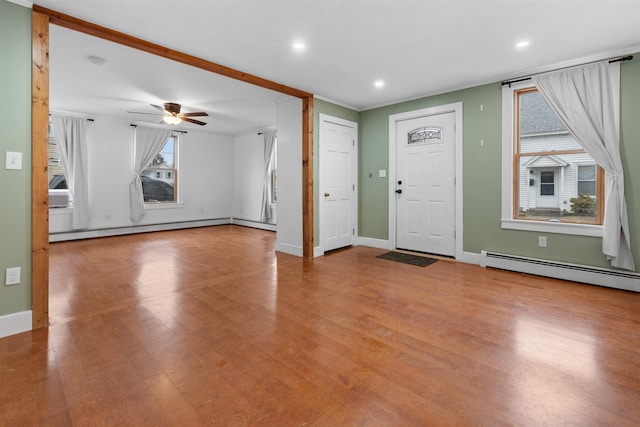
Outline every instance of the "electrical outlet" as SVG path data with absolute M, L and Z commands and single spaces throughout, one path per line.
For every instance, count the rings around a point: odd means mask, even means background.
M 539 247 L 547 247 L 547 237 L 545 236 L 539 236 Z
M 8 285 L 15 285 L 20 283 L 20 267 L 14 267 L 12 268 L 8 268 L 6 269 L 6 273 L 5 284 Z

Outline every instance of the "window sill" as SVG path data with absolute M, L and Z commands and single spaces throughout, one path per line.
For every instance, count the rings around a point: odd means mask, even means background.
M 501 219 L 501 229 L 509 229 L 561 234 L 576 235 L 596 237 L 602 237 L 602 226 L 598 225 L 563 223 L 551 222 L 535 221 L 506 219 Z
M 49 213 L 50 215 L 54 215 L 69 214 L 73 212 L 73 208 L 71 207 L 50 207 L 49 209 Z
M 145 203 L 144 206 L 145 210 L 171 209 L 173 209 L 184 208 L 183 203 L 165 203 L 159 202 L 157 203 Z

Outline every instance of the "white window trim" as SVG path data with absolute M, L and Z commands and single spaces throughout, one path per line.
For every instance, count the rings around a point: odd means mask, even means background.
M 523 220 L 513 218 L 513 181 L 514 129 L 514 91 L 534 87 L 532 80 L 503 86 L 502 91 L 502 177 L 501 218 L 501 229 L 508 229 L 533 231 L 537 232 L 602 237 L 602 225 L 567 223 L 563 222 Z
M 177 192 L 178 190 L 177 200 L 174 202 L 144 202 L 143 205 L 145 210 L 179 209 L 185 208 L 182 198 L 182 166 L 180 153 L 184 133 L 178 136 L 174 135 L 175 138 L 174 143 L 174 162 L 177 166 L 175 170 L 178 177 L 178 185 Z
M 184 204 L 181 202 L 145 202 L 144 204 L 144 208 L 149 210 L 170 209 L 183 208 Z

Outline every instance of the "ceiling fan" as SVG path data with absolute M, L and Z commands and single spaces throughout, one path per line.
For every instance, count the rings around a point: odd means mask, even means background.
M 204 112 L 191 112 L 181 113 L 181 105 L 178 103 L 166 102 L 163 107 L 157 105 L 151 104 L 150 105 L 163 113 L 162 122 L 172 125 L 177 125 L 183 121 L 193 123 L 202 126 L 206 125 L 207 123 L 191 118 L 194 117 L 201 117 L 208 116 L 208 113 Z M 141 114 L 157 114 L 155 113 L 130 112 L 130 113 Z

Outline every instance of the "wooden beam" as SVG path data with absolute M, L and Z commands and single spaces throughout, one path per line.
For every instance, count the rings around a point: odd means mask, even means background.
M 302 188 L 303 222 L 303 257 L 308 258 L 313 258 L 314 254 L 314 226 L 313 203 L 313 174 L 313 96 L 303 98 L 302 125 L 303 130 L 302 141 L 302 173 L 303 177 Z
M 49 235 L 48 202 L 48 160 L 47 147 L 49 103 L 49 17 L 34 11 L 32 15 L 32 328 L 36 329 L 48 326 Z
M 247 73 L 231 68 L 197 57 L 171 49 L 136 37 L 101 26 L 52 10 L 33 4 L 33 10 L 48 16 L 51 23 L 57 25 L 130 47 L 149 53 L 231 78 L 302 99 L 312 97 L 312 94 Z
M 302 138 L 303 150 L 303 257 L 313 258 L 314 230 L 313 207 L 313 94 L 296 89 L 168 48 L 37 5 L 33 5 L 32 36 L 32 157 L 32 295 L 33 329 L 48 326 L 49 251 L 48 236 L 49 228 L 48 205 L 47 145 L 49 102 L 49 23 L 54 24 L 153 54 L 201 69 L 302 99 L 303 103 L 302 121 L 303 133 Z

